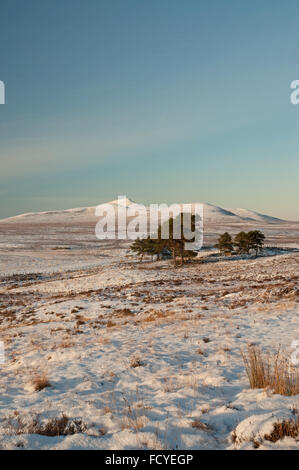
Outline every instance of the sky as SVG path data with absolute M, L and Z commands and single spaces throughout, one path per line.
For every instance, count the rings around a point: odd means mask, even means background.
M 51 210 L 95 205 L 124 195 L 141 203 L 206 202 L 226 207 L 244 207 L 288 219 L 299 220 L 298 195 L 299 155 L 299 105 L 290 104 L 291 82 L 299 78 L 299 2 L 295 0 L 252 0 L 248 2 L 233 0 L 47 0 L 1 0 L 0 19 L 0 80 L 5 83 L 5 104 L 0 106 L 0 218 L 27 212 Z

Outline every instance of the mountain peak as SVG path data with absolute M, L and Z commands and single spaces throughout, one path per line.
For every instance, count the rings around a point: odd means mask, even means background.
M 118 198 L 118 199 L 108 202 L 108 204 L 118 205 L 125 206 L 135 205 L 136 203 L 132 200 L 128 198 L 125 196 L 121 197 Z

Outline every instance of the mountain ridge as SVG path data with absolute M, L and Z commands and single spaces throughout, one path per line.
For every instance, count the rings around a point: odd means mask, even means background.
M 137 203 L 128 198 L 122 198 L 94 206 L 83 207 L 67 209 L 25 213 L 3 219 L 0 220 L 0 223 L 11 222 L 20 222 L 24 221 L 33 223 L 41 222 L 62 221 L 64 215 L 69 221 L 81 218 L 83 219 L 95 219 L 95 209 L 101 205 L 110 204 L 117 207 L 118 206 L 128 208 L 136 205 L 136 209 L 142 203 Z M 274 224 L 277 223 L 293 223 L 289 221 L 255 211 L 243 208 L 225 208 L 209 203 L 203 203 L 204 221 L 212 223 L 239 223 L 237 222 Z M 193 202 L 194 203 L 189 203 L 194 207 L 195 204 L 201 204 Z M 144 207 L 148 209 L 148 205 Z

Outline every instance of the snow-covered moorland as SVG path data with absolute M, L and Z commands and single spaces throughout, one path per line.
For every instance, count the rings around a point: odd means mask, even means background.
M 202 257 L 199 261 L 174 270 L 170 261 L 140 263 L 129 257 L 125 247 L 108 248 L 97 266 L 79 266 L 69 271 L 52 272 L 48 269 L 42 274 L 10 274 L 3 275 L 0 285 L 0 338 L 5 344 L 5 363 L 0 365 L 0 446 L 4 449 L 226 449 L 298 449 L 298 437 L 287 437 L 277 440 L 269 439 L 276 423 L 296 418 L 299 407 L 299 396 L 276 396 L 270 389 L 250 389 L 240 351 L 252 343 L 266 351 L 275 352 L 279 346 L 291 355 L 291 342 L 299 339 L 298 252 L 290 252 L 253 259 L 213 259 Z M 52 252 L 52 259 L 63 257 L 60 250 Z

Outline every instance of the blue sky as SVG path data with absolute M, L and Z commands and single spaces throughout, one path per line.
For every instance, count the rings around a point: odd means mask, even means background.
M 290 103 L 290 83 L 299 77 L 299 3 L 294 0 L 254 0 L 250 2 L 214 0 L 85 0 L 2 0 L 0 19 L 0 79 L 6 84 L 6 104 L 0 106 L 0 218 L 25 212 L 93 205 L 125 195 L 140 202 L 177 202 L 204 201 L 227 207 L 246 207 L 279 216 L 299 220 L 298 198 L 299 152 L 299 107 Z

